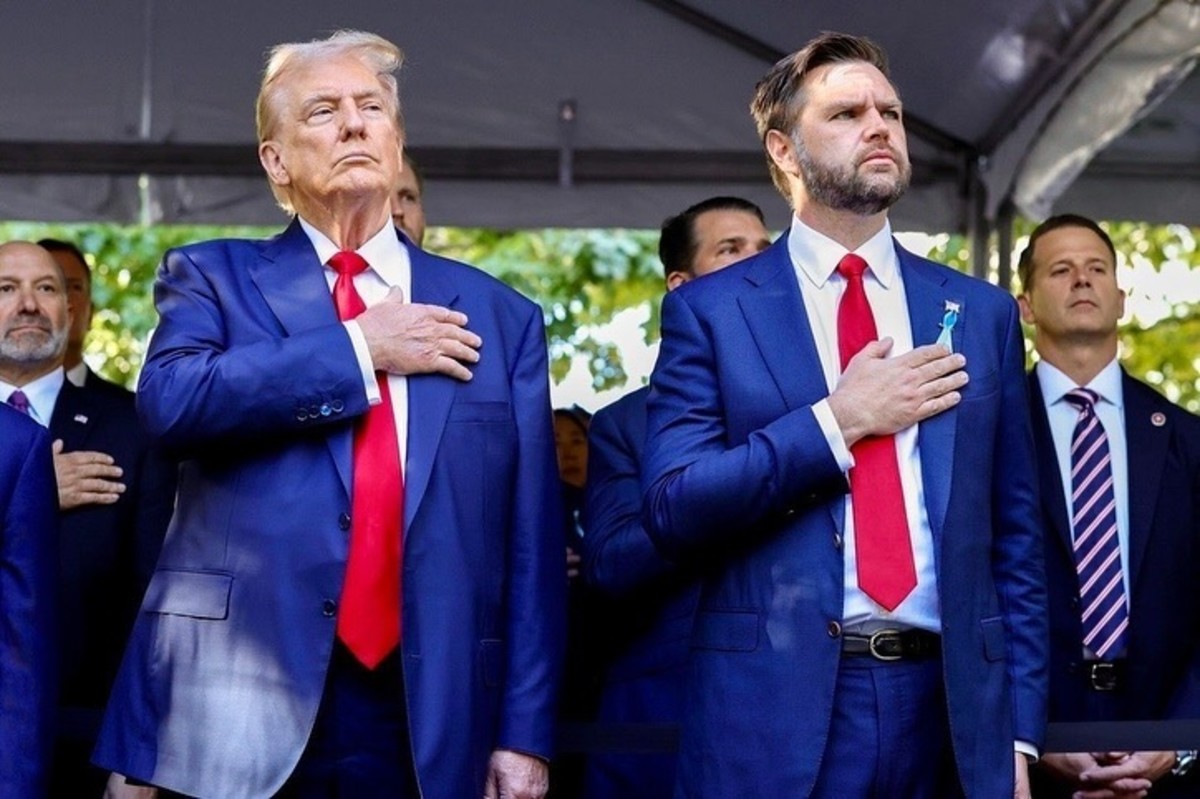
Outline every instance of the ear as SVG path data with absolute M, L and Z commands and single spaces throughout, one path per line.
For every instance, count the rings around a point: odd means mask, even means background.
M 767 131 L 764 144 L 768 155 L 776 166 L 786 174 L 795 176 L 799 175 L 799 165 L 795 147 L 790 137 L 775 129 Z
M 1030 325 L 1036 325 L 1036 321 L 1030 300 L 1027 293 L 1021 293 L 1017 298 L 1021 318 L 1024 323 Z
M 672 271 L 667 275 L 666 280 L 667 290 L 671 292 L 691 279 L 691 275 L 682 271 Z
M 268 139 L 260 144 L 258 151 L 260 162 L 271 182 L 279 186 L 286 186 L 290 184 L 290 177 L 283 161 L 281 149 L 277 142 Z
M 1119 311 L 1118 320 L 1125 317 L 1125 306 L 1127 295 L 1124 290 L 1119 290 Z

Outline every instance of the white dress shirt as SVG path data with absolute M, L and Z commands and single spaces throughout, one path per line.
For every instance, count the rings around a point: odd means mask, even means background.
M 1111 460 L 1117 530 L 1127 605 L 1130 599 L 1129 560 L 1129 503 L 1127 450 L 1123 401 L 1122 375 L 1118 362 L 1115 358 L 1085 387 L 1100 395 L 1094 408 L 1107 436 Z M 1071 442 L 1079 415 L 1078 409 L 1065 399 L 1065 395 L 1078 387 L 1066 374 L 1045 361 L 1040 361 L 1034 369 L 1041 389 L 1059 468 L 1068 522 L 1070 524 L 1072 509 Z
M 369 268 L 353 278 L 355 288 L 368 308 L 384 299 L 391 287 L 399 287 L 403 292 L 406 303 L 411 301 L 411 263 L 406 249 L 400 242 L 390 221 L 380 231 L 355 251 L 367 261 Z M 407 391 L 407 377 L 390 373 L 387 377 L 396 429 L 402 473 L 406 469 L 408 396 Z M 372 406 L 382 401 L 373 363 L 364 337 L 358 324 L 352 320 L 343 323 L 349 333 L 360 369 L 368 399 Z M 319 260 L 325 267 L 325 277 L 331 293 L 338 274 L 327 262 L 341 249 L 303 218 L 299 218 L 300 225 L 314 246 Z
M 49 427 L 57 400 L 65 379 L 63 369 L 60 367 L 18 388 L 25 394 L 30 406 L 30 416 L 44 427 Z M 0 379 L 0 402 L 6 402 L 10 396 L 18 387 Z
M 917 587 L 891 612 L 870 599 L 858 586 L 852 498 L 846 494 L 844 520 L 845 561 L 843 622 L 848 631 L 871 631 L 884 627 L 919 628 L 939 633 L 940 623 L 933 539 L 925 506 L 916 424 L 896 433 L 895 440 L 900 476 L 917 577 Z M 836 313 L 847 282 L 835 269 L 848 250 L 794 217 L 788 240 L 789 254 L 798 279 L 806 311 L 829 390 L 834 391 L 841 373 Z M 913 350 L 911 329 L 903 281 L 889 223 L 885 222 L 883 229 L 854 252 L 869 264 L 863 280 L 880 339 L 890 336 L 894 341 L 889 358 Z M 854 462 L 825 399 L 814 406 L 814 412 L 840 468 L 847 473 Z

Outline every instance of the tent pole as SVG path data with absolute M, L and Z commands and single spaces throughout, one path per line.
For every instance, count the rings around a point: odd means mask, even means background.
M 998 257 L 998 285 L 1005 290 L 1013 290 L 1013 254 L 1015 209 L 1011 200 L 1007 200 L 1001 204 L 996 222 Z
M 990 221 L 986 215 L 986 186 L 981 175 L 981 157 L 968 161 L 969 208 L 970 206 L 969 235 L 971 242 L 971 270 L 973 275 L 982 279 L 987 279 L 990 257 L 990 244 L 992 229 Z

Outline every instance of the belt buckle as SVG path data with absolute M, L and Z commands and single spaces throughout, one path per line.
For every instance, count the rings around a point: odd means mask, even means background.
M 900 630 L 882 629 L 870 635 L 868 642 L 870 654 L 879 661 L 897 661 L 903 658 L 903 649 Z
M 1089 677 L 1091 688 L 1098 692 L 1111 692 L 1116 690 L 1118 686 L 1118 678 L 1116 664 L 1108 662 L 1094 662 L 1089 665 Z

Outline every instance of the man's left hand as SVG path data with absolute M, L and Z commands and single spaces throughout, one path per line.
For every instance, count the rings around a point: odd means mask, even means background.
M 1014 799 L 1031 799 L 1031 791 L 1028 770 L 1028 759 L 1026 755 L 1020 752 L 1015 752 L 1015 762 Z
M 508 750 L 498 749 L 492 753 L 484 789 L 484 799 L 542 799 L 548 790 L 549 782 L 548 764 L 544 761 L 532 756 Z

